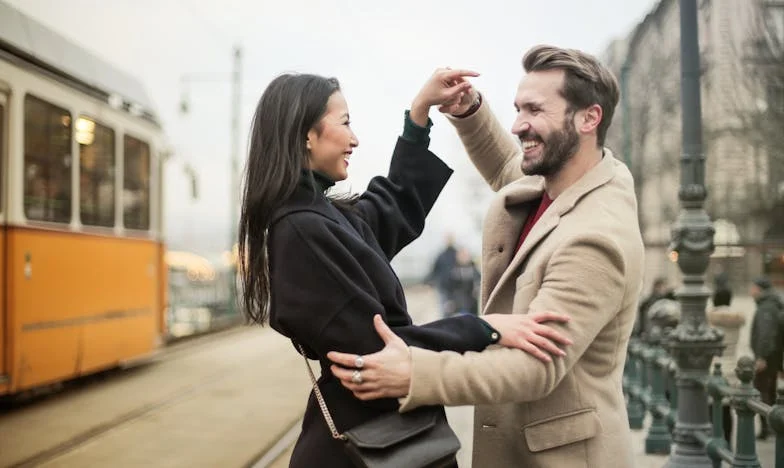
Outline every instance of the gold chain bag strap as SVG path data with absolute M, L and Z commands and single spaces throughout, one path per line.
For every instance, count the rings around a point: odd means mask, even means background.
M 294 344 L 304 359 L 319 406 L 333 438 L 343 441 L 346 452 L 357 468 L 446 468 L 457 467 L 456 454 L 462 445 L 447 421 L 442 407 L 424 407 L 402 414 L 396 411 L 392 411 L 346 431 L 342 435 L 337 429 L 319 387 L 302 345 Z

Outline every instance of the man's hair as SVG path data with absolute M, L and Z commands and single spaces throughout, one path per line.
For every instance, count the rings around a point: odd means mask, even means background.
M 597 142 L 599 146 L 603 146 L 607 131 L 611 123 L 615 108 L 619 100 L 619 87 L 616 79 L 610 70 L 599 62 L 594 56 L 575 49 L 567 49 L 546 45 L 538 45 L 530 49 L 523 58 L 523 67 L 527 73 L 546 70 L 559 69 L 564 71 L 564 83 L 561 94 L 568 103 L 568 112 L 585 109 L 592 105 L 597 104 L 602 108 L 602 119 L 597 128 Z

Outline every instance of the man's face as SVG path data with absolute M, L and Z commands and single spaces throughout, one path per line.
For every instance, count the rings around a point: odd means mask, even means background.
M 548 176 L 556 174 L 577 153 L 580 143 L 580 137 L 575 127 L 575 111 L 568 111 L 568 104 L 560 92 L 564 84 L 564 72 L 560 70 L 533 71 L 524 76 L 519 85 L 515 101 L 517 116 L 511 131 L 518 137 L 523 148 L 522 170 L 524 174 Z

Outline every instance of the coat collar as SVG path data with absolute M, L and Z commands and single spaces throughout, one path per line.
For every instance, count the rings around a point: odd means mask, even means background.
M 282 207 L 277 210 L 270 221 L 270 226 L 274 224 L 282 218 L 294 212 L 307 211 L 318 213 L 334 221 L 339 223 L 341 218 L 337 210 L 329 201 L 325 194 L 328 189 L 336 184 L 320 172 L 303 169 L 297 186 L 292 194 Z
M 547 211 L 562 216 L 573 208 L 581 197 L 614 178 L 616 162 L 612 152 L 604 147 L 602 160 L 556 198 L 551 206 Z M 538 199 L 542 197 L 544 190 L 544 178 L 540 176 L 526 176 L 508 185 L 501 190 L 505 206 L 508 207 Z
M 555 199 L 534 226 L 494 287 L 485 303 L 485 307 L 489 306 L 502 285 L 513 277 L 515 273 L 536 246 L 557 227 L 562 217 L 576 206 L 580 199 L 592 191 L 612 180 L 616 173 L 616 165 L 621 163 L 616 161 L 611 151 L 605 147 L 603 151 L 603 159 L 576 182 L 569 187 Z M 539 176 L 526 176 L 508 185 L 502 190 L 502 194 L 505 206 L 508 210 L 516 205 L 529 202 L 541 198 L 544 192 L 544 178 Z M 515 238 L 502 240 L 505 244 L 516 246 L 520 234 L 519 230 L 512 232 L 508 232 L 501 234 Z M 521 227 L 525 219 L 518 223 Z

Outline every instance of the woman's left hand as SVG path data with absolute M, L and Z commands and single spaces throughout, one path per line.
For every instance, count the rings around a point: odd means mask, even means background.
M 551 355 L 561 357 L 567 355 L 558 345 L 571 345 L 573 341 L 545 322 L 558 322 L 565 323 L 569 321 L 569 316 L 553 312 L 531 312 L 527 314 L 491 314 L 480 317 L 501 334 L 501 338 L 499 342 L 502 346 L 521 349 L 544 362 L 552 362 Z

